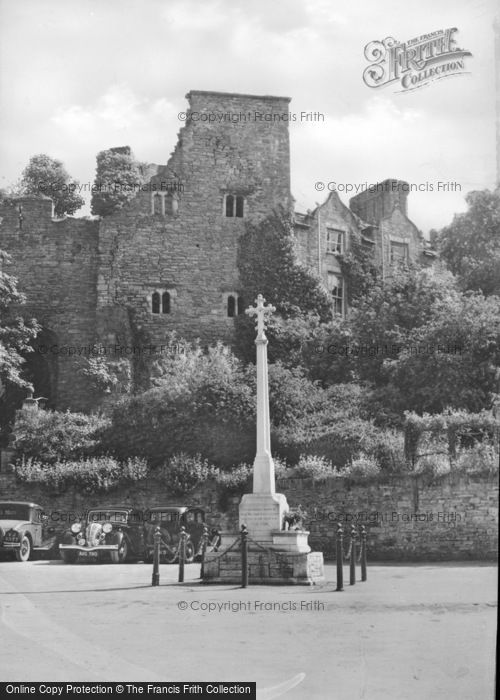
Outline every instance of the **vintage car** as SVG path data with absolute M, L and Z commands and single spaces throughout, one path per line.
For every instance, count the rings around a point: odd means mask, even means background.
M 14 552 L 17 560 L 24 563 L 29 560 L 35 552 L 51 552 L 55 550 L 57 537 L 55 528 L 48 525 L 49 519 L 44 513 L 42 507 L 33 502 L 11 501 L 0 501 L 0 551 Z
M 109 506 L 89 510 L 84 521 L 71 524 L 71 528 L 61 537 L 59 548 L 61 557 L 65 563 L 74 563 L 78 560 L 88 560 L 107 561 L 113 563 L 122 563 L 127 560 L 143 558 L 145 549 L 144 544 L 144 519 L 142 511 L 128 506 Z
M 146 550 L 145 561 L 149 562 L 153 560 L 154 541 L 153 537 L 156 527 L 160 528 L 161 535 L 160 548 L 160 561 L 173 564 L 178 558 L 181 527 L 184 526 L 188 536 L 186 542 L 185 561 L 189 563 L 200 557 L 203 543 L 202 539 L 205 523 L 205 511 L 198 507 L 176 506 L 160 506 L 149 509 L 148 516 L 145 520 L 145 546 Z M 215 551 L 220 541 L 220 533 L 213 527 L 209 532 L 209 539 L 207 543 L 207 551 Z

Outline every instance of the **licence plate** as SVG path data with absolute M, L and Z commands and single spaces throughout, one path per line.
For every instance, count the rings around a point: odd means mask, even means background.
M 80 557 L 87 558 L 97 558 L 98 556 L 98 552 L 96 551 L 87 551 L 89 552 L 80 551 L 79 554 Z

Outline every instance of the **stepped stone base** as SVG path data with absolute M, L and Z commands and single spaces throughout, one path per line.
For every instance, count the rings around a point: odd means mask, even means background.
M 309 585 L 324 582 L 323 552 L 305 552 L 287 551 L 265 546 L 261 547 L 249 542 L 247 559 L 249 569 L 248 584 Z M 241 552 L 239 544 L 226 553 L 223 545 L 220 551 L 207 553 L 205 559 L 203 583 L 234 584 L 241 584 L 242 577 L 241 562 Z M 233 541 L 239 536 L 236 532 L 233 536 Z

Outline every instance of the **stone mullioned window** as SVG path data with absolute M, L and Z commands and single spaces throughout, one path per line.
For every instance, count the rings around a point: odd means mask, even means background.
M 151 312 L 154 314 L 171 314 L 171 294 L 167 291 L 154 291 L 151 297 Z

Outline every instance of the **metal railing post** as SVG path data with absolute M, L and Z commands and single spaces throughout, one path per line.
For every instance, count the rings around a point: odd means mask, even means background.
M 336 540 L 336 562 L 337 582 L 337 586 L 336 591 L 344 591 L 343 584 L 343 531 L 340 521 L 337 525 Z
M 242 580 L 241 587 L 245 589 L 248 585 L 248 540 L 247 542 L 248 532 L 246 526 L 243 524 L 241 527 L 241 556 L 242 576 Z
M 361 526 L 361 580 L 366 582 L 367 578 L 367 553 L 366 549 L 367 541 L 367 535 L 365 526 Z
M 178 582 L 182 583 L 184 580 L 185 555 L 185 549 L 187 534 L 184 526 L 182 526 L 180 534 L 179 555 L 179 569 Z
M 200 578 L 203 579 L 204 577 L 204 573 L 205 555 L 207 547 L 209 537 L 207 524 L 203 528 L 202 540 L 201 557 Z
M 159 568 L 160 552 L 161 532 L 159 527 L 156 527 L 153 537 L 154 546 L 153 551 L 153 561 L 152 586 L 159 586 Z
M 350 547 L 351 551 L 350 560 L 350 585 L 355 585 L 356 581 L 356 571 L 355 567 L 356 563 L 356 529 L 353 524 L 351 528 L 350 539 Z

